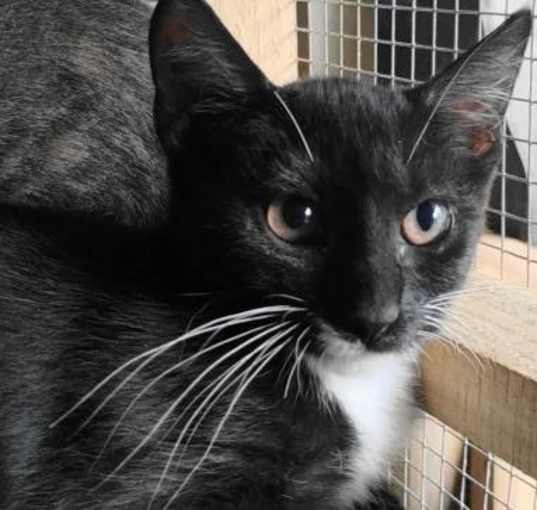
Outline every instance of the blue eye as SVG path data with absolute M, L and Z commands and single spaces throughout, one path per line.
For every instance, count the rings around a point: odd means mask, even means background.
M 419 204 L 416 210 L 416 218 L 417 222 L 420 227 L 424 232 L 428 232 L 434 225 L 435 221 L 435 214 L 438 208 L 435 208 L 435 204 L 430 201 L 426 201 L 420 204 Z
M 447 205 L 439 201 L 433 200 L 427 200 L 422 202 L 408 213 L 403 219 L 401 226 L 402 234 L 408 243 L 418 246 L 428 245 L 450 230 L 452 222 L 452 216 Z

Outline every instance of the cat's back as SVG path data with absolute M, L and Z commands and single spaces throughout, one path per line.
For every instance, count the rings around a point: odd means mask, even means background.
M 124 224 L 149 224 L 161 221 L 167 202 L 167 183 L 164 160 L 152 124 L 152 89 L 147 46 L 147 35 L 151 10 L 149 3 L 141 0 L 35 0 L 26 2 L 7 0 L 3 5 L 0 25 L 0 203 L 11 203 L 86 213 L 99 217 L 113 218 Z

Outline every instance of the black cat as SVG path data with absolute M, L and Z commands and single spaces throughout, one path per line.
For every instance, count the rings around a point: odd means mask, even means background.
M 63 508 L 300 509 L 399 509 L 399 503 L 387 492 L 386 475 L 391 460 L 402 446 L 412 417 L 415 363 L 423 338 L 434 331 L 454 291 L 462 286 L 480 231 L 493 171 L 498 161 L 500 126 L 530 31 L 531 15 L 522 10 L 426 85 L 409 91 L 374 88 L 346 79 L 318 79 L 278 88 L 266 80 L 202 0 L 161 0 L 152 18 L 148 59 L 145 41 L 151 9 L 143 2 L 113 0 L 7 0 L 0 21 L 1 130 L 0 135 L 0 365 L 0 503 L 3 508 Z M 154 130 L 151 111 L 155 89 Z

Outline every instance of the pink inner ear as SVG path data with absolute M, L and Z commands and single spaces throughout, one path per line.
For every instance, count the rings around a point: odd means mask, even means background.
M 492 131 L 486 128 L 482 128 L 480 129 L 475 129 L 471 130 L 470 135 L 470 147 L 473 154 L 478 157 L 483 155 L 487 153 L 491 149 L 493 145 L 496 141 L 496 139 Z
M 455 101 L 451 109 L 452 112 L 461 115 L 462 118 L 466 117 L 464 124 L 468 121 L 477 124 L 468 130 L 469 142 L 469 146 L 473 154 L 478 157 L 486 154 L 492 147 L 496 141 L 496 137 L 490 127 L 486 125 L 486 115 L 480 118 L 480 114 L 485 114 L 489 109 L 486 104 L 475 98 L 471 97 L 464 97 Z M 479 124 L 485 124 L 480 127 Z
M 451 110 L 455 113 L 466 114 L 473 114 L 487 111 L 488 107 L 484 103 L 477 99 L 473 97 L 463 97 L 456 100 L 453 104 Z
M 181 17 L 169 17 L 164 20 L 159 32 L 159 37 L 162 42 L 169 45 L 180 45 L 188 38 L 191 32 L 189 20 Z

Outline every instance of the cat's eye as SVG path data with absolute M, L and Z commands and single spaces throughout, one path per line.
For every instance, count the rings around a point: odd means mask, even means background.
M 299 197 L 287 196 L 275 200 L 269 206 L 266 213 L 266 220 L 269 227 L 276 236 L 285 241 L 291 243 L 309 242 L 319 234 L 319 223 L 316 211 L 313 204 Z
M 452 216 L 448 206 L 440 201 L 432 200 L 426 200 L 419 204 L 406 215 L 403 219 L 401 227 L 402 233 L 407 242 L 413 245 L 420 246 L 426 245 L 441 238 L 450 230 L 452 222 Z

